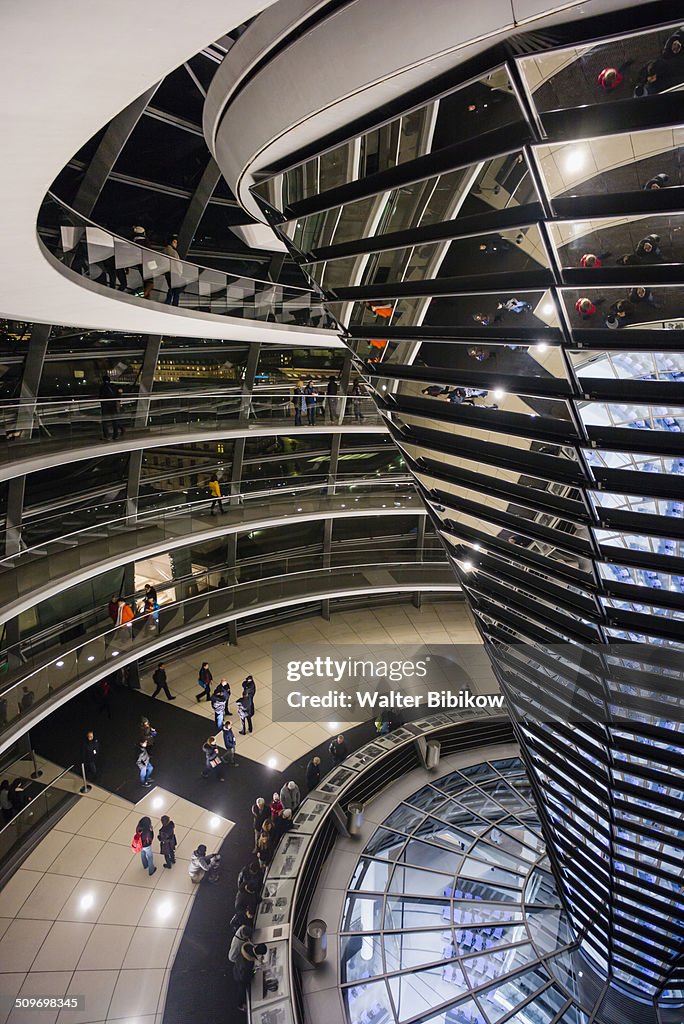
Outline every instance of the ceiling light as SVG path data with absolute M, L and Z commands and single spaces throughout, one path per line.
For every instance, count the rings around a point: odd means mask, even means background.
M 464 570 L 468 572 L 472 570 L 473 569 L 473 565 L 472 561 L 468 560 L 467 560 L 463 562 L 463 566 Z
M 113 650 L 111 653 L 112 658 L 113 657 L 118 656 L 119 653 L 121 653 L 117 650 Z
M 494 398 L 498 401 L 502 400 L 505 396 L 506 392 L 499 388 L 498 388 L 494 390 Z
M 542 313 L 546 316 L 550 316 L 554 314 L 555 310 L 553 303 L 546 303 L 542 309 Z
M 79 906 L 81 910 L 87 910 L 92 907 L 95 901 L 94 896 L 92 892 L 88 892 L 81 898 Z
M 157 912 L 159 917 L 163 918 L 167 918 L 172 912 L 173 906 L 170 900 L 164 900 L 157 908 Z
M 217 828 L 221 825 L 221 820 L 219 816 L 214 815 L 210 820 L 209 824 L 211 828 Z
M 277 766 L 277 761 L 275 757 L 272 757 L 267 760 L 267 766 L 270 768 L 275 769 Z
M 90 662 L 91 662 L 95 660 L 95 656 L 94 655 L 90 655 L 87 657 L 87 661 Z
M 157 795 L 152 801 L 152 806 L 154 809 L 158 809 L 162 807 L 164 803 L 163 797 Z
M 566 156 L 564 162 L 564 170 L 568 173 L 575 173 L 583 169 L 586 162 L 586 151 L 582 149 L 572 149 Z
M 61 668 L 62 667 L 64 666 L 64 661 L 60 659 L 55 663 L 57 667 Z
M 544 342 L 540 342 L 535 345 L 536 350 L 540 353 L 546 352 L 548 348 L 548 344 Z
M 474 543 L 473 546 L 474 550 L 478 551 L 481 549 L 481 545 L 478 543 Z

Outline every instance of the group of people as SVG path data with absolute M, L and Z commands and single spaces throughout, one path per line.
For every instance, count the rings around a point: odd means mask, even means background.
M 604 314 L 604 325 L 609 329 L 618 329 L 624 326 L 636 315 L 638 306 L 645 305 L 654 309 L 658 309 L 652 290 L 644 286 L 636 286 L 629 290 L 627 297 L 612 303 Z M 575 310 L 583 321 L 590 321 L 605 304 L 605 298 L 601 297 L 593 299 L 582 295 L 575 303 Z
M 143 596 L 139 608 L 129 603 L 121 596 L 113 595 L 110 599 L 108 605 L 108 613 L 115 627 L 120 633 L 122 639 L 132 636 L 133 622 L 137 613 L 140 618 L 146 620 L 149 626 L 156 626 L 158 619 L 159 602 L 156 588 L 151 584 L 145 584 Z
M 632 96 L 636 98 L 659 93 L 680 84 L 684 77 L 684 26 L 681 26 L 668 36 L 661 49 L 660 54 L 649 61 L 641 67 L 632 80 Z M 611 93 L 622 85 L 626 72 L 634 63 L 632 59 L 628 59 L 618 68 L 610 66 L 603 68 L 597 76 L 597 86 L 603 93 Z
M 199 883 L 205 879 L 209 882 L 217 882 L 219 877 L 221 854 L 208 854 L 205 844 L 200 844 L 193 853 L 188 868 L 190 878 L 195 883 Z M 133 851 L 140 854 L 143 869 L 153 876 L 157 869 L 154 863 L 153 845 L 155 836 L 150 816 L 143 816 L 138 823 L 131 844 Z M 156 837 L 164 860 L 163 868 L 172 869 L 176 862 L 177 839 L 175 833 L 175 824 L 168 815 L 161 815 L 160 827 Z
M 508 313 L 515 315 L 519 315 L 529 312 L 532 308 L 530 303 L 514 296 L 497 303 L 496 312 L 492 315 L 485 312 L 478 312 L 472 315 L 473 322 L 485 327 L 503 322 L 504 316 Z
M 231 713 L 229 706 L 231 694 L 231 689 L 227 679 L 223 676 L 216 687 L 212 691 L 213 677 L 208 662 L 203 661 L 198 674 L 198 683 L 200 690 L 196 697 L 198 703 L 203 700 L 211 703 L 215 718 L 216 731 L 224 729 L 226 716 Z M 242 681 L 242 695 L 234 702 L 241 725 L 240 734 L 252 733 L 253 729 L 252 719 L 255 713 L 254 699 L 256 695 L 256 683 L 251 673 Z
M 307 381 L 301 380 L 294 389 L 291 400 L 294 410 L 294 426 L 302 426 L 305 422 L 310 426 L 315 426 L 317 415 L 331 424 L 338 423 L 340 414 L 339 379 L 330 375 L 324 392 L 318 390 L 312 378 Z M 364 418 L 362 406 L 363 393 L 359 379 L 353 382 L 349 393 L 355 422 L 361 422 Z

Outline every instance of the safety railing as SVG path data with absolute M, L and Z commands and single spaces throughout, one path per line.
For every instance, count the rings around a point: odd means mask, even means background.
M 334 330 L 336 326 L 317 294 L 311 290 L 227 273 L 180 259 L 171 245 L 156 250 L 144 235 L 129 240 L 115 234 L 79 214 L 53 194 L 47 193 L 38 216 L 38 233 L 46 249 L 76 277 L 82 277 L 108 290 L 135 296 L 139 299 L 201 312 L 261 321 Z
M 327 599 L 338 594 L 365 592 L 374 590 L 392 592 L 429 590 L 452 591 L 460 589 L 450 566 L 446 561 L 430 559 L 413 561 L 402 551 L 402 561 L 373 562 L 359 566 L 334 566 L 294 571 L 294 561 L 289 559 L 285 570 L 271 576 L 240 583 L 236 575 L 221 586 L 208 584 L 201 593 L 160 606 L 158 610 L 118 625 L 97 624 L 80 640 L 67 640 L 64 622 L 51 631 L 52 643 L 49 647 L 44 635 L 42 650 L 37 650 L 34 638 L 9 646 L 0 656 L 0 670 L 4 673 L 5 683 L 0 686 L 2 730 L 11 730 L 18 721 L 29 716 L 39 705 L 49 703 L 53 695 L 76 684 L 114 672 L 125 662 L 142 657 L 159 646 L 160 634 L 168 643 L 206 629 L 212 625 L 275 607 Z
M 79 776 L 74 773 L 73 764 L 46 784 L 36 782 L 32 783 L 27 779 L 23 779 L 22 791 L 27 801 L 26 805 L 15 813 L 0 829 L 0 871 L 29 836 L 37 831 L 60 807 L 72 801 L 80 783 Z M 38 792 L 32 793 L 33 788 Z
M 37 527 L 48 528 L 51 521 L 59 524 L 61 532 L 55 537 L 24 544 L 19 552 L 0 559 L 0 572 L 14 569 L 40 558 L 42 579 L 52 579 L 50 556 L 64 554 L 64 548 L 79 547 L 79 564 L 83 564 L 83 546 L 98 543 L 97 559 L 104 559 L 122 548 L 122 535 L 133 535 L 133 552 L 165 539 L 174 541 L 210 530 L 213 526 L 212 509 L 215 500 L 205 485 L 203 497 L 193 500 L 187 490 L 162 492 L 140 497 L 132 502 L 108 502 L 69 514 L 41 517 Z M 232 525 L 234 521 L 248 521 L 266 509 L 283 518 L 296 518 L 303 511 L 344 507 L 345 497 L 358 506 L 369 493 L 386 493 L 388 501 L 396 507 L 414 493 L 413 480 L 407 475 L 364 477 L 331 483 L 328 474 L 319 474 L 299 484 L 290 479 L 274 477 L 271 481 L 221 481 L 222 507 L 229 518 L 220 520 L 222 526 Z M 54 572 L 60 579 L 65 567 L 55 566 Z M 132 503 L 136 510 L 125 512 Z M 31 537 L 31 526 L 24 533 Z M 89 521 L 87 525 L 78 527 L 84 520 Z M 300 508 L 299 499 L 307 504 Z M 419 504 L 411 497 L 414 506 Z
M 0 405 L 0 462 L 14 461 L 27 456 L 39 447 L 43 450 L 81 442 L 116 441 L 126 436 L 137 438 L 176 432 L 180 430 L 203 432 L 242 427 L 278 427 L 284 429 L 298 427 L 316 429 L 353 425 L 378 425 L 381 421 L 373 400 L 368 396 L 338 396 L 332 407 L 322 393 L 295 396 L 291 391 L 278 393 L 242 395 L 238 390 L 211 393 L 156 396 L 126 395 L 18 402 L 6 402 Z M 108 393 L 111 385 L 104 384 Z

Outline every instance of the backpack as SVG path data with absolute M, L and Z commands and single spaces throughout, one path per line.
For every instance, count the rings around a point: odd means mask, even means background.
M 335 740 L 333 740 L 329 745 L 328 750 L 330 755 L 334 758 L 336 757 L 336 749 L 337 745 Z
M 143 846 L 142 833 L 137 831 L 136 832 L 131 843 L 132 848 L 135 853 L 141 853 Z

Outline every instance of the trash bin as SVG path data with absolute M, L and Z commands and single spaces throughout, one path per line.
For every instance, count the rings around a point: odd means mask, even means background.
M 359 835 L 364 821 L 364 805 L 361 803 L 350 803 L 348 809 L 348 820 L 347 827 L 350 835 Z
M 308 960 L 313 964 L 319 964 L 325 962 L 327 955 L 327 925 L 322 919 L 314 919 L 307 925 L 307 952 Z
M 436 768 L 439 764 L 441 749 L 441 744 L 437 741 L 433 740 L 427 742 L 426 753 L 426 768 L 429 770 Z

